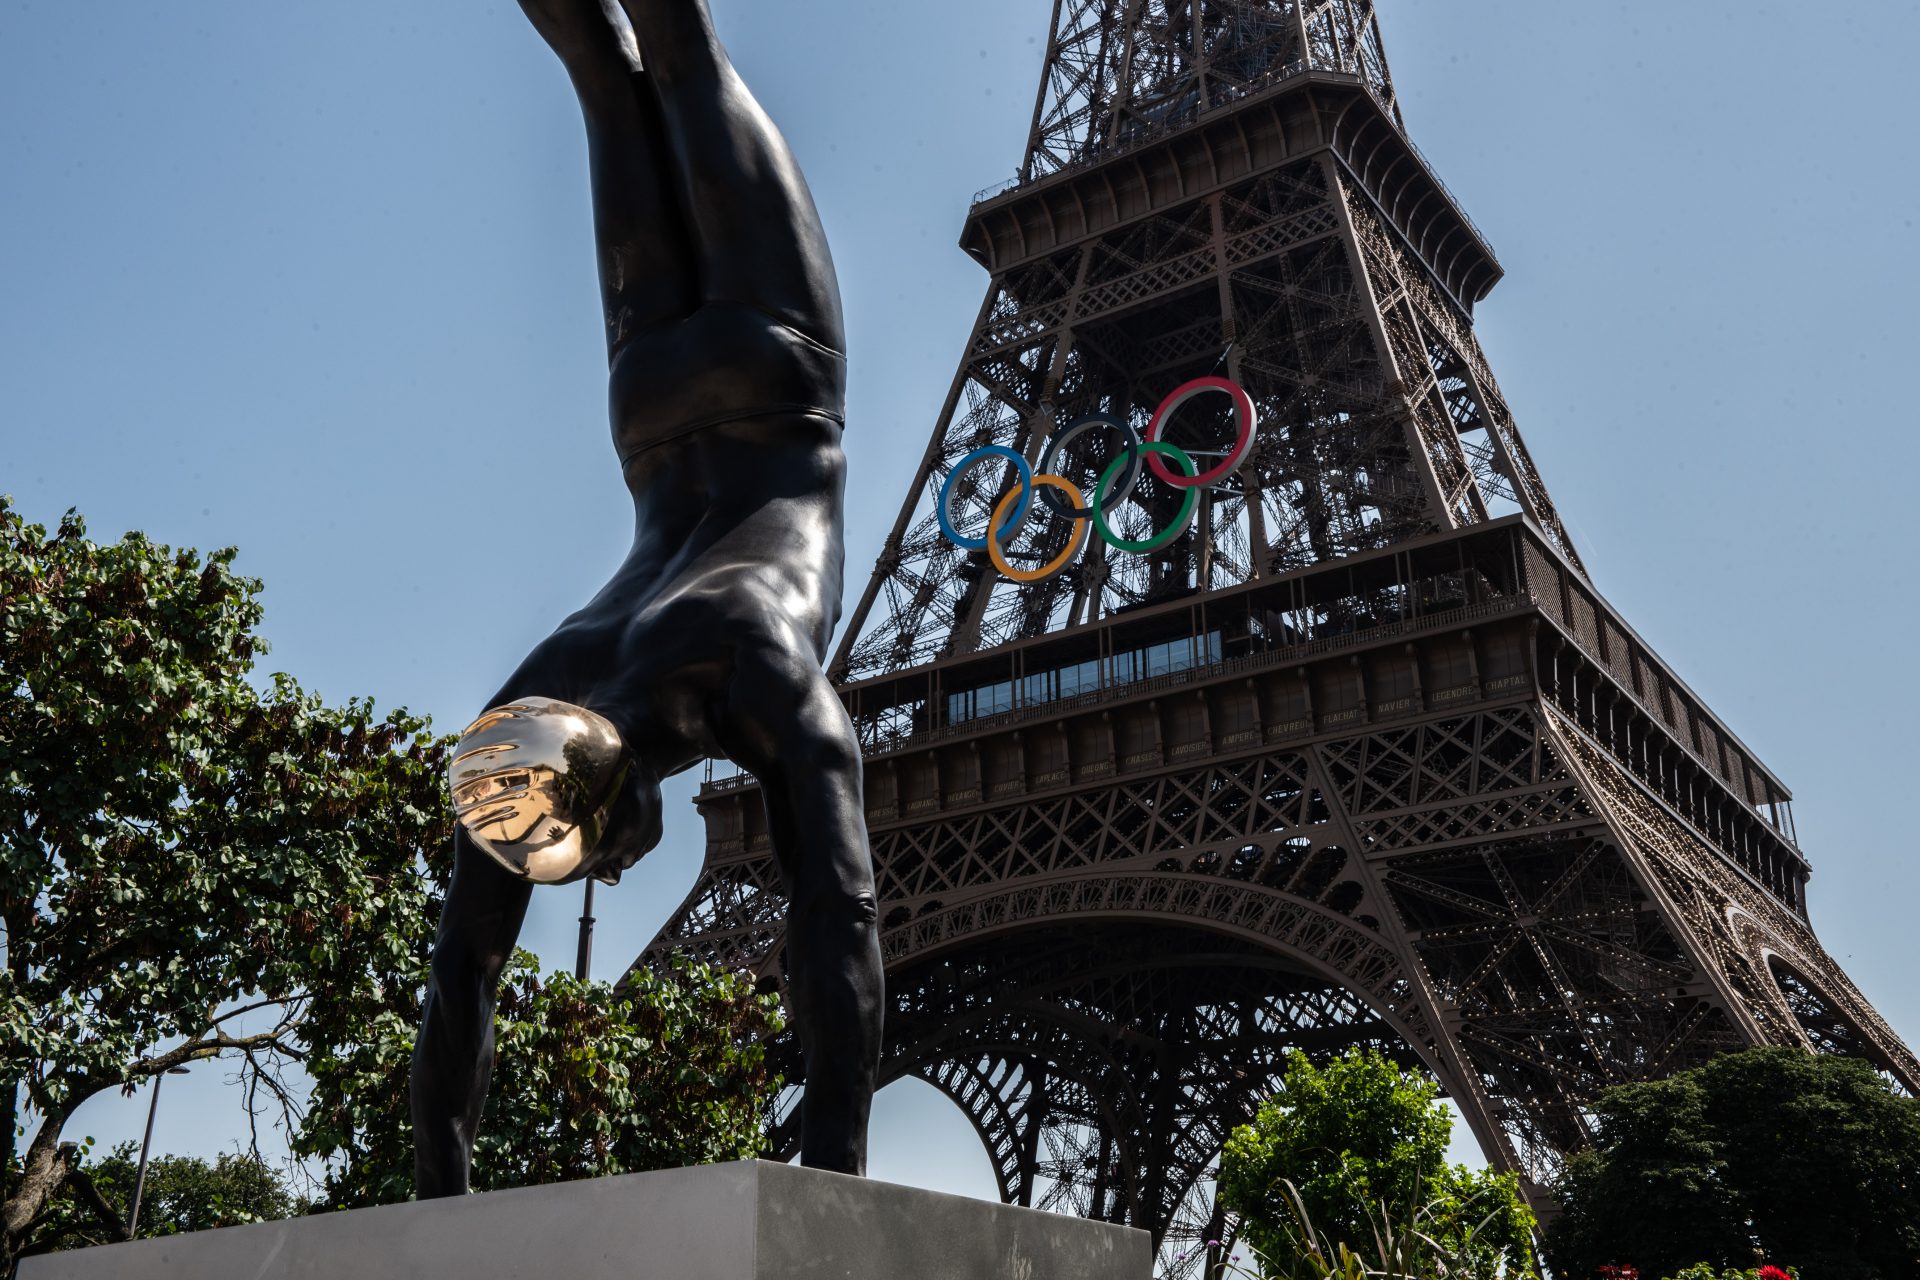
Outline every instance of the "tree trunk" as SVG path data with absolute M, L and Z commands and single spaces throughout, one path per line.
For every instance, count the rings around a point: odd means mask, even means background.
M 8 1148 L 4 1165 L 0 1165 L 0 1205 L 4 1205 L 11 1195 L 13 1190 L 12 1161 L 15 1155 L 16 1131 L 18 1120 L 18 1101 L 20 1085 L 16 1081 L 8 1087 L 6 1099 L 0 1101 L 0 1122 L 8 1139 Z
M 106 1199 L 85 1169 L 76 1165 L 70 1171 L 69 1182 L 84 1204 L 90 1208 L 111 1239 L 122 1240 L 132 1239 L 132 1232 L 129 1224 Z
M 21 1171 L 0 1208 L 0 1275 L 11 1275 L 20 1253 L 27 1244 L 30 1230 L 60 1190 L 78 1160 L 78 1147 L 61 1144 L 60 1137 L 68 1112 L 46 1115 L 26 1153 Z

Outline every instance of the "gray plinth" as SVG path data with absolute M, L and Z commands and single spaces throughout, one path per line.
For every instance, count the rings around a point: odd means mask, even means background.
M 20 1280 L 496 1280 L 943 1280 L 1149 1280 L 1151 1266 L 1148 1236 L 1130 1228 L 767 1162 L 746 1162 L 609 1178 L 345 1212 L 31 1257 L 22 1264 Z

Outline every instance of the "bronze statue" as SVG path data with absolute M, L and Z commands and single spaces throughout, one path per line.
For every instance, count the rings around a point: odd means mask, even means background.
M 521 927 L 533 882 L 617 877 L 660 839 L 660 780 L 714 756 L 734 759 L 762 779 L 771 836 L 789 893 L 786 942 L 789 1005 L 805 1059 L 802 1163 L 845 1173 L 864 1173 L 867 1123 L 878 1065 L 883 984 L 858 745 L 844 709 L 820 669 L 842 596 L 844 334 L 837 282 L 817 210 L 784 140 L 737 75 L 715 34 L 705 0 L 521 0 L 522 8 L 568 69 L 586 120 L 609 361 L 612 436 L 636 510 L 633 548 L 610 582 L 523 661 L 458 747 L 453 773 L 461 823 L 411 1075 L 418 1196 L 462 1194 L 490 1075 L 497 980 Z

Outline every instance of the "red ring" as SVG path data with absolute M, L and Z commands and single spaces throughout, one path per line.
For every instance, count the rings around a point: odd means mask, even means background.
M 1220 391 L 1232 396 L 1239 427 L 1236 443 L 1223 460 L 1213 468 L 1190 477 L 1174 474 L 1158 454 L 1148 454 L 1148 464 L 1159 479 L 1175 488 L 1195 488 L 1210 484 L 1234 470 L 1243 459 L 1251 443 L 1257 424 L 1257 412 L 1249 394 L 1238 384 L 1225 377 L 1209 376 L 1194 379 L 1177 388 L 1163 400 L 1150 421 L 1145 437 L 1149 441 L 1157 441 L 1171 413 L 1191 398 L 1208 391 Z

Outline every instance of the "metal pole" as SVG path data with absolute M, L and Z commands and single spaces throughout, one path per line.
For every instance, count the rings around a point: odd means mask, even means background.
M 137 1168 L 136 1178 L 127 1225 L 127 1239 L 131 1240 L 136 1236 L 149 1160 L 149 1152 L 154 1127 L 160 1088 L 166 1074 L 185 1074 L 185 1068 L 174 1068 L 167 1072 L 155 1074 L 149 1110 Z
M 575 973 L 576 979 L 583 982 L 587 980 L 590 966 L 594 920 L 593 905 L 595 881 L 590 878 L 585 881 L 583 913 L 579 918 L 579 934 Z

